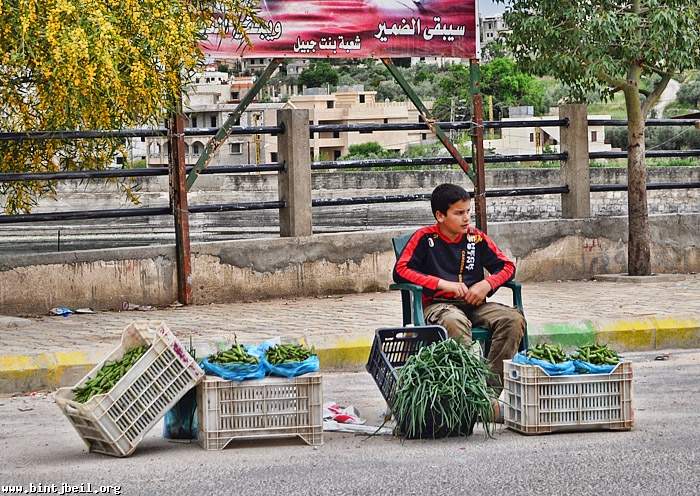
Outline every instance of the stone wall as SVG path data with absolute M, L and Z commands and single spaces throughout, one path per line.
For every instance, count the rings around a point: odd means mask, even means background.
M 201 304 L 249 299 L 384 290 L 389 285 L 394 259 L 390 238 L 409 231 L 392 229 L 362 232 L 315 235 L 301 238 L 270 238 L 192 244 L 193 294 L 195 303 Z M 41 254 L 0 255 L 0 314 L 43 314 L 54 306 L 91 307 L 98 309 L 116 309 L 124 300 L 142 304 L 165 305 L 176 300 L 175 251 L 172 245 L 96 250 Z M 488 231 L 508 256 L 516 261 L 518 280 L 584 279 L 600 273 L 619 273 L 626 269 L 627 220 L 622 216 L 573 220 L 542 220 L 492 224 Z M 657 272 L 700 272 L 700 214 L 651 215 L 652 239 L 652 269 Z

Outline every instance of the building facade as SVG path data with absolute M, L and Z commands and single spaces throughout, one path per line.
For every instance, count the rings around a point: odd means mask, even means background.
M 532 126 L 519 128 L 501 128 L 501 137 L 497 139 L 489 139 L 489 131 L 485 134 L 484 147 L 493 153 L 499 155 L 535 154 L 544 153 L 558 153 L 560 149 L 560 128 L 556 126 L 539 126 L 538 121 L 558 119 L 558 109 L 550 115 L 533 117 L 532 107 L 510 107 L 509 112 L 510 117 L 502 119 L 503 122 L 514 121 L 532 121 Z M 612 145 L 605 143 L 605 126 L 588 126 L 589 152 L 608 151 L 613 151 Z M 611 116 L 609 115 L 588 115 L 589 119 L 609 120 Z
M 293 108 L 309 110 L 309 124 L 415 123 L 419 122 L 419 114 L 411 102 L 376 102 L 376 91 L 364 91 L 361 87 L 347 87 L 329 95 L 322 89 L 307 89 L 303 95 L 291 96 L 286 103 L 262 103 L 254 102 L 248 106 L 236 124 L 245 127 L 276 125 L 278 109 Z M 246 82 L 241 78 L 231 78 L 226 82 L 204 74 L 199 80 L 213 82 L 194 84 L 187 89 L 184 104 L 187 128 L 219 128 L 234 110 L 245 91 L 253 85 L 252 79 Z M 313 160 L 335 160 L 347 154 L 351 145 L 377 141 L 385 149 L 403 153 L 409 145 L 434 142 L 432 134 L 426 130 L 404 132 L 390 131 L 335 132 L 314 133 L 310 141 L 310 153 Z M 272 163 L 278 160 L 276 137 L 266 134 L 254 135 L 231 135 L 212 159 L 209 165 L 234 165 Z M 147 143 L 147 165 L 153 167 L 163 167 L 168 165 L 168 144 L 166 138 L 148 138 Z M 185 136 L 185 156 L 187 165 L 195 165 L 211 135 L 203 134 L 199 136 Z

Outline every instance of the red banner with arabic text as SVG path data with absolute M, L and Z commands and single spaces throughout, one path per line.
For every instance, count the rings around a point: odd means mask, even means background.
M 248 32 L 253 43 L 252 47 L 242 45 L 240 38 L 232 37 L 221 38 L 213 33 L 203 44 L 204 51 L 215 56 L 322 58 L 407 57 L 435 56 L 469 58 L 476 57 L 476 0 L 261 0 L 260 15 L 268 22 L 263 26 L 248 25 Z

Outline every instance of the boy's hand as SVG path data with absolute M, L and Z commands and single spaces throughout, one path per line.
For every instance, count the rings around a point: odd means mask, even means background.
M 469 288 L 463 283 L 456 282 L 444 280 L 440 279 L 437 289 L 442 291 L 454 293 L 456 299 L 465 299 L 465 298 L 469 292 Z
M 484 303 L 487 295 L 492 289 L 490 285 L 486 280 L 483 280 L 471 286 L 468 291 L 464 298 L 466 302 L 474 306 L 478 306 Z

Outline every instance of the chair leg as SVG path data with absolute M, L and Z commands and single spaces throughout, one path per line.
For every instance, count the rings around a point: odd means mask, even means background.
M 412 320 L 411 313 L 412 315 L 411 301 L 411 297 L 410 292 L 406 290 L 401 291 L 402 306 L 403 322 L 403 326 L 411 325 Z

